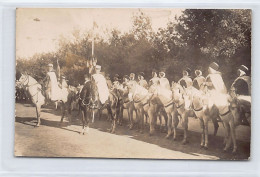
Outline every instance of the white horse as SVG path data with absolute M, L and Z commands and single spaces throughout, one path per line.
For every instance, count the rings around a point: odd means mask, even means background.
M 140 132 L 143 133 L 144 125 L 144 115 L 147 114 L 148 114 L 149 117 L 157 111 L 154 111 L 153 104 L 150 104 L 150 100 L 153 94 L 148 92 L 148 90 L 141 86 L 136 83 L 138 82 L 129 82 L 127 85 L 127 86 L 129 90 L 129 95 L 130 101 L 132 101 L 134 102 L 134 106 L 137 111 L 137 117 L 138 127 Z M 151 126 L 150 127 L 151 129 Z
M 40 117 L 41 109 L 42 106 L 45 102 L 45 97 L 43 96 L 43 92 L 42 87 L 34 78 L 27 74 L 22 74 L 18 82 L 21 86 L 27 90 L 28 90 L 30 96 L 33 104 L 34 104 L 36 108 L 37 122 L 36 126 L 39 127 L 41 123 Z M 58 101 L 62 102 L 61 103 L 61 107 L 62 113 L 61 122 L 62 124 L 65 114 L 65 108 L 66 106 L 64 101 L 62 100 L 67 100 L 67 101 L 71 100 L 67 98 L 69 98 L 69 92 L 65 93 L 60 90 L 62 92 L 61 97 Z
M 238 109 L 233 105 L 231 96 L 228 94 L 218 94 L 215 98 L 211 96 L 211 93 L 214 97 L 214 91 L 213 93 L 209 92 L 206 86 L 205 86 L 204 90 L 206 94 L 206 102 L 208 114 L 208 116 L 212 117 L 213 115 L 218 114 L 220 118 L 224 125 L 225 131 L 225 136 L 223 144 L 224 144 L 224 148 L 223 151 L 228 151 L 232 144 L 233 142 L 233 149 L 232 153 L 236 153 L 237 151 L 236 134 L 235 130 L 237 126 L 236 123 L 236 116 L 234 116 L 238 114 Z
M 200 143 L 201 148 L 209 149 L 208 148 L 208 141 L 209 143 L 208 136 L 208 123 L 211 119 L 214 126 L 214 137 L 217 133 L 218 127 L 219 127 L 217 119 L 218 115 L 218 114 L 217 110 L 216 112 L 213 111 L 210 116 L 209 113 L 207 105 L 205 104 L 206 96 L 202 90 L 198 90 L 197 88 L 193 87 L 191 87 L 192 94 L 191 101 L 191 107 L 193 110 L 197 118 L 199 118 L 200 122 L 200 126 L 202 131 L 201 134 L 201 145 Z
M 173 82 L 172 85 L 172 98 L 175 104 L 174 117 L 173 115 L 172 127 L 174 130 L 174 141 L 176 138 L 176 129 L 178 125 L 179 122 L 181 122 L 182 127 L 184 130 L 184 135 L 183 139 L 182 144 L 184 144 L 188 143 L 188 119 L 189 117 L 193 117 L 195 116 L 194 112 L 190 109 L 191 101 L 190 97 L 191 97 L 190 93 L 189 93 L 178 83 Z

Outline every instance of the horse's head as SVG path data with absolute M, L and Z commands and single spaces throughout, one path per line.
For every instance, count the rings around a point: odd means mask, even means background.
M 90 97 L 90 107 L 96 108 L 100 108 L 101 107 L 101 103 L 99 99 L 99 95 L 97 86 L 95 82 L 96 81 L 91 81 Z
M 177 82 L 172 82 L 172 94 L 173 92 L 172 96 L 175 103 L 177 103 L 181 100 L 183 100 L 184 91 L 180 84 L 176 83 Z
M 136 88 L 137 82 L 133 81 L 129 81 L 127 84 L 127 86 L 129 93 L 133 93 L 134 92 Z
M 28 84 L 29 80 L 29 75 L 25 73 L 26 74 L 21 74 L 21 76 L 18 81 L 18 83 L 20 86 L 24 86 Z

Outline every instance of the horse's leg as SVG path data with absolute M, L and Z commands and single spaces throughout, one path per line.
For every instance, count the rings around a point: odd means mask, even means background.
M 58 108 L 58 102 L 55 102 L 55 110 L 59 109 Z
M 62 123 L 65 116 L 65 105 L 62 101 L 61 104 L 61 108 L 60 106 L 61 110 L 61 114 L 62 112 L 60 123 Z
M 213 135 L 216 136 L 218 131 L 219 125 L 216 117 L 212 117 L 212 119 L 211 119 L 214 127 L 214 131 Z
M 36 108 L 37 122 L 36 127 L 39 127 L 41 123 L 40 117 L 41 109 L 41 105 L 36 104 Z
M 182 144 L 184 144 L 188 143 L 187 139 L 188 135 L 188 121 L 189 111 L 185 111 L 183 115 L 183 121 L 184 135 L 183 139 Z
M 67 102 L 66 104 L 66 108 L 68 112 L 68 117 L 70 124 L 72 121 L 72 116 L 71 112 L 72 114 L 71 102 Z
M 131 124 L 130 111 L 128 107 L 127 109 L 128 119 L 128 125 L 130 128 Z
M 144 117 L 145 115 L 144 110 L 142 107 L 140 110 L 140 133 L 143 133 L 144 129 Z
M 200 147 L 203 148 L 205 143 L 205 128 L 204 119 L 203 118 L 199 118 L 200 122 L 200 126 L 202 130 L 201 135 L 201 142 Z
M 82 104 L 78 103 L 78 111 L 77 116 L 79 116 L 81 111 L 81 105 Z
M 164 111 L 163 109 L 162 114 L 163 117 L 165 122 L 165 126 L 163 126 L 162 122 L 162 118 L 161 120 L 160 125 L 160 131 L 163 132 L 167 132 L 166 128 L 167 129 L 168 118 L 168 114 L 165 109 Z
M 81 112 L 82 112 L 82 130 L 81 134 L 84 135 L 85 131 L 85 112 L 83 108 Z
M 179 123 L 178 112 L 176 108 L 174 108 L 172 115 L 172 121 L 173 135 L 173 140 L 174 142 L 177 138 L 177 127 Z
M 161 130 L 162 119 L 162 115 L 160 114 L 162 114 L 160 110 L 157 115 L 155 125 L 157 124 L 157 120 L 159 119 L 159 130 Z
M 134 105 L 130 105 L 128 111 L 129 111 L 130 125 L 130 130 L 133 129 L 134 122 L 133 121 L 133 117 Z
M 85 124 L 86 128 L 86 133 L 89 133 L 89 126 L 91 115 L 91 110 L 87 108 L 85 108 L 85 118 L 86 126 Z
M 111 133 L 115 133 L 115 132 L 117 121 L 118 114 L 116 113 L 114 114 L 112 114 L 112 118 L 111 129 Z
M 108 121 L 112 120 L 112 110 L 110 105 L 107 105 L 107 119 Z
M 230 148 L 231 142 L 230 127 L 230 125 L 228 121 L 224 121 L 225 128 L 226 132 L 225 130 L 226 134 L 224 135 L 226 135 L 224 141 L 225 146 L 223 150 L 226 151 Z
M 120 106 L 119 110 L 120 108 L 119 113 L 119 125 L 122 126 L 123 122 L 123 112 L 124 108 L 123 110 L 123 105 L 120 105 Z
M 209 142 L 208 137 L 208 117 L 204 115 L 204 122 L 205 136 L 205 143 L 204 148 L 207 149 L 208 149 L 208 140 Z
M 148 110 L 148 115 L 150 119 L 150 131 L 149 135 L 151 136 L 153 135 L 155 131 L 155 127 L 156 121 L 158 114 L 156 114 L 156 110 L 154 109 L 156 109 L 155 105 L 151 104 L 149 109 Z
M 235 125 L 233 117 L 232 117 L 230 121 L 230 129 L 231 135 L 233 142 L 233 149 L 232 153 L 236 153 L 237 151 L 236 135 L 236 132 L 235 127 L 236 129 Z M 231 114 L 230 116 L 232 116 Z
M 167 123 L 167 130 L 168 128 L 167 134 L 165 138 L 169 139 L 168 138 L 172 135 L 172 128 L 173 124 L 172 126 L 173 122 L 172 118 L 173 120 L 173 118 L 171 113 L 169 112 L 166 114 L 168 115 L 167 118 L 168 116 Z
M 139 131 L 140 127 L 140 112 L 138 107 L 136 110 L 136 120 L 137 130 L 135 131 Z

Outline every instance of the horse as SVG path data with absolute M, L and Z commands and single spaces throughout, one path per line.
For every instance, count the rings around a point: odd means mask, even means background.
M 30 96 L 32 102 L 36 108 L 37 121 L 36 126 L 37 127 L 39 127 L 41 123 L 40 115 L 41 113 L 41 108 L 42 106 L 45 102 L 44 92 L 42 87 L 34 78 L 27 74 L 21 74 L 21 76 L 18 82 L 19 82 L 20 85 L 27 90 Z M 62 102 L 61 106 L 62 114 L 60 123 L 62 123 L 65 115 L 65 112 L 66 102 L 62 101 L 62 99 L 59 99 L 61 100 L 57 100 Z M 61 96 L 66 97 L 67 103 L 70 99 L 69 98 L 69 94 Z
M 160 124 L 160 129 L 162 132 L 162 118 L 163 116 L 165 121 L 166 127 L 167 127 L 172 116 L 173 110 L 173 106 L 174 104 L 171 98 L 172 98 L 172 94 L 171 91 L 158 85 L 154 84 L 155 85 L 151 85 L 149 89 L 149 93 L 152 93 L 152 97 L 150 99 L 150 109 L 149 113 L 150 123 L 150 133 L 149 131 L 150 136 L 154 134 L 155 126 L 155 125 L 159 116 Z
M 236 144 L 236 127 L 240 125 L 252 126 L 251 125 L 251 96 L 244 96 L 236 95 L 236 96 L 231 98 L 230 105 L 230 109 L 234 119 L 233 118 L 230 122 L 230 130 L 229 137 L 226 138 L 228 146 L 223 150 L 226 151 L 227 151 L 227 147 L 228 149 L 230 145 L 231 147 L 231 138 L 233 142 L 233 149 L 232 153 L 236 153 L 237 149 Z
M 233 142 L 233 148 L 232 153 L 236 153 L 237 151 L 236 135 L 235 128 L 237 127 L 236 122 L 236 115 L 238 114 L 238 110 L 236 106 L 232 100 L 232 98 L 228 93 L 224 93 L 216 95 L 213 89 L 213 91 L 208 90 L 207 86 L 206 85 L 203 89 L 206 94 L 206 102 L 208 114 L 208 116 L 210 116 L 218 114 L 218 115 L 224 126 L 225 130 L 225 135 L 223 143 L 224 146 L 223 151 L 226 152 L 228 151 L 232 144 Z M 212 99 L 212 95 L 214 96 Z
M 172 98 L 174 102 L 175 106 L 174 114 L 172 123 L 172 127 L 175 133 L 173 139 L 176 140 L 176 130 L 179 122 L 181 122 L 181 124 L 184 130 L 184 136 L 182 142 L 182 144 L 184 144 L 188 143 L 188 117 L 193 117 L 195 116 L 193 111 L 190 108 L 190 103 L 191 105 L 190 98 L 190 93 L 187 92 L 179 83 L 173 82 L 172 85 Z M 178 118 L 179 116 L 180 118 L 180 119 Z
M 94 116 L 95 113 L 93 109 L 95 108 L 97 102 L 97 98 L 96 98 L 98 93 L 96 93 L 93 87 L 94 85 L 93 81 L 88 81 L 79 92 L 78 94 L 79 98 L 78 105 L 79 103 L 79 112 L 83 113 L 82 114 L 82 130 L 81 134 L 83 135 L 89 131 L 89 124 L 91 116 L 92 116 L 92 122 L 94 122 Z
M 119 97 L 119 101 L 120 107 L 119 116 L 121 120 L 123 117 L 123 110 L 126 109 L 128 114 L 129 128 L 131 131 L 133 128 L 134 123 L 133 118 L 133 112 L 136 111 L 135 109 L 133 100 L 130 100 L 128 96 L 129 92 L 127 88 L 122 88 L 118 87 L 120 88 L 116 88 L 119 94 L 118 93 Z
M 80 90 L 79 105 L 79 109 L 81 110 L 82 114 L 82 124 L 83 128 L 81 134 L 85 135 L 85 130 L 87 130 L 88 132 L 90 119 L 92 116 L 92 123 L 94 123 L 96 113 L 99 113 L 99 117 L 102 117 L 102 110 L 106 108 L 107 110 L 108 116 L 111 117 L 112 121 L 110 131 L 111 133 L 115 133 L 116 125 L 116 121 L 118 120 L 119 110 L 118 112 L 119 102 L 119 98 L 115 92 L 114 91 L 110 91 L 109 96 L 107 100 L 103 105 L 99 99 L 99 95 L 98 91 L 97 86 L 94 81 L 90 80 L 88 86 L 85 85 L 81 91 Z M 84 91 L 86 95 L 87 93 L 87 96 L 83 97 L 83 93 Z
M 218 116 L 218 112 L 215 111 L 214 113 L 214 110 L 210 116 L 207 107 L 207 105 L 205 105 L 205 96 L 206 96 L 202 90 L 199 90 L 193 86 L 191 88 L 192 94 L 191 103 L 191 107 L 194 112 L 196 116 L 200 121 L 200 126 L 202 131 L 201 134 L 201 145 L 200 143 L 201 148 L 208 149 L 208 122 L 211 120 L 214 126 L 214 131 L 213 135 L 216 136 L 218 130 L 218 126 L 219 127 L 217 118 Z
M 143 87 L 137 84 L 137 82 L 134 82 L 132 81 L 127 84 L 127 87 L 129 91 L 129 98 L 133 101 L 134 105 L 134 107 L 137 111 L 137 128 L 139 129 L 140 133 L 143 133 L 144 125 L 144 117 L 145 113 L 149 118 L 158 112 L 158 109 L 156 104 L 151 104 L 150 101 L 151 97 L 152 99 L 153 94 Z M 150 132 L 154 132 L 154 129 L 153 131 L 154 126 L 150 126 Z

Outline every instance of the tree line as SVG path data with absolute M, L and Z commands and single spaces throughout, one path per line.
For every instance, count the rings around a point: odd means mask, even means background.
M 140 10 L 132 18 L 132 28 L 127 32 L 122 32 L 116 28 L 107 33 L 107 39 L 97 35 L 95 42 L 95 55 L 104 72 L 111 75 L 118 74 L 121 76 L 131 73 L 145 72 L 145 79 L 150 79 L 152 70 L 165 70 L 167 79 L 176 81 L 181 78 L 182 70 L 188 67 L 193 71 L 199 68 L 205 77 L 207 74 L 207 69 L 210 62 L 215 61 L 220 65 L 220 70 L 228 87 L 236 77 L 236 70 L 238 66 L 243 64 L 251 68 L 251 10 L 243 9 L 186 9 L 180 16 L 170 20 L 165 28 L 159 28 L 158 31 L 153 31 L 151 18 Z M 74 31 L 73 35 L 75 39 L 72 42 L 65 39 L 60 39 L 59 44 L 59 49 L 55 52 L 36 54 L 29 59 L 22 58 L 18 59 L 16 69 L 18 73 L 26 71 L 38 80 L 45 77 L 48 63 L 53 63 L 55 68 L 58 60 L 61 68 L 61 73 L 69 80 L 69 84 L 73 85 L 82 84 L 84 80 L 84 75 L 87 71 L 87 61 L 91 56 L 92 45 L 91 42 L 92 37 L 91 32 L 87 32 L 82 36 L 79 35 L 79 31 Z

